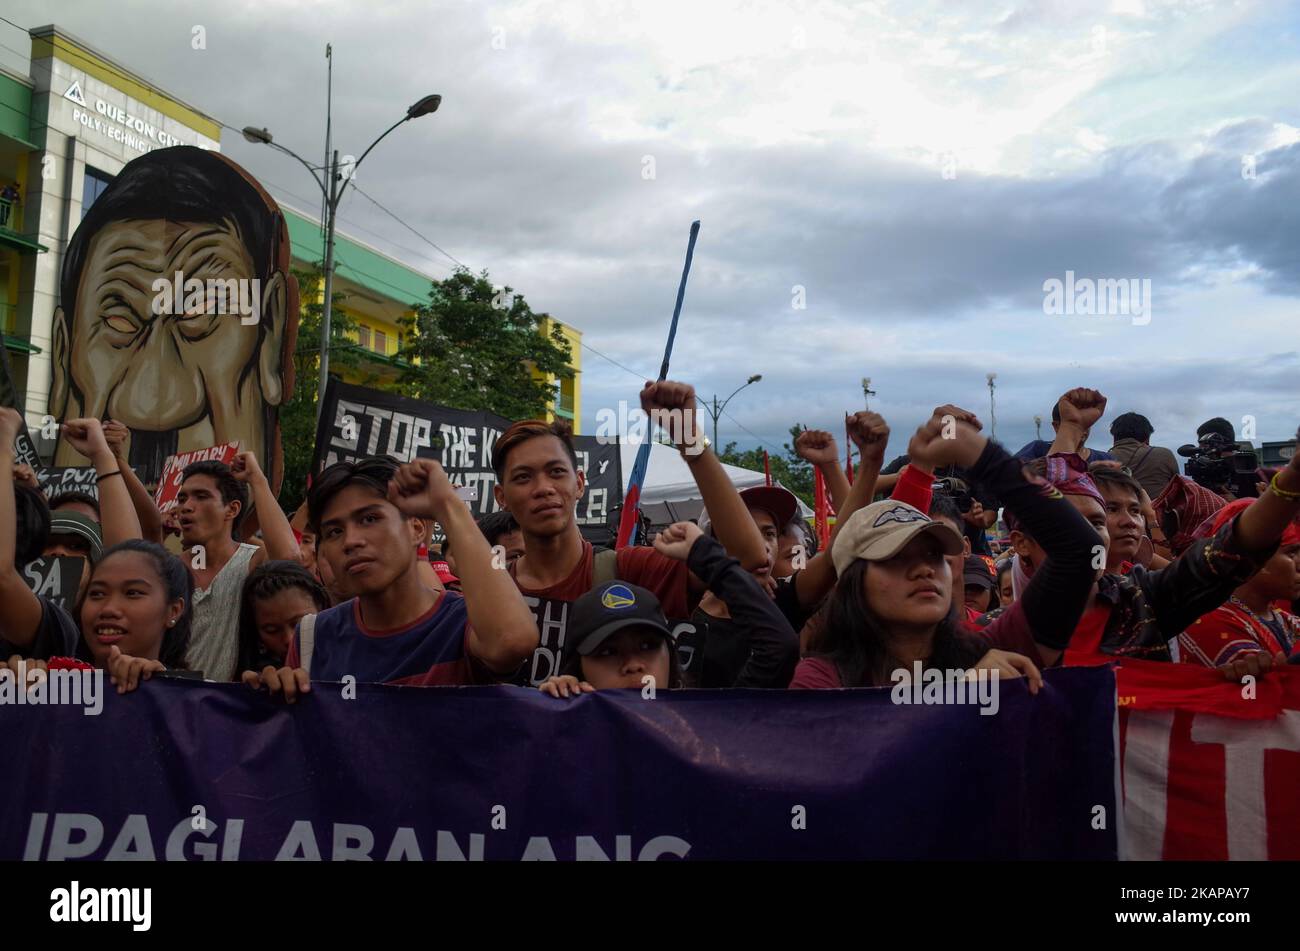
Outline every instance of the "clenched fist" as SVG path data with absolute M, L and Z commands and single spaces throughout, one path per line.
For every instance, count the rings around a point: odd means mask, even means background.
M 664 380 L 656 382 L 648 381 L 640 394 L 641 407 L 654 423 L 667 432 L 673 444 L 682 449 L 699 448 L 695 454 L 703 448 L 700 430 L 698 426 L 698 411 L 695 390 L 690 384 Z
M 850 438 L 860 451 L 862 463 L 878 468 L 882 465 L 890 433 L 890 429 L 882 416 L 871 411 L 861 411 L 846 417 L 846 424 Z
M 931 419 L 919 428 L 909 443 L 908 452 L 911 462 L 932 471 L 946 465 L 972 466 L 977 462 L 987 443 L 987 438 L 980 434 L 974 415 L 957 407 L 945 405 L 937 408 Z
M 1097 390 L 1085 388 L 1075 388 L 1064 394 L 1057 403 L 1061 422 L 1074 424 L 1084 430 L 1088 430 L 1103 416 L 1108 399 Z
M 254 453 L 250 451 L 237 453 L 230 463 L 231 473 L 236 480 L 248 483 L 265 480 L 265 476 L 261 469 Z
M 417 458 L 399 467 L 388 485 L 387 498 L 405 515 L 422 518 L 438 515 L 444 511 L 446 506 L 462 504 L 443 467 L 436 460 Z
M 654 548 L 665 556 L 685 563 L 695 542 L 703 533 L 699 526 L 691 522 L 683 521 L 674 523 L 659 533 L 654 540 Z
M 838 450 L 834 437 L 828 431 L 814 430 L 805 430 L 798 435 L 793 446 L 796 455 L 814 466 L 826 464 L 835 464 L 838 460 Z

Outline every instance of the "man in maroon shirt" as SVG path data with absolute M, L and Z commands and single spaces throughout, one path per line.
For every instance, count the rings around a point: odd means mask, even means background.
M 494 491 L 498 504 L 515 516 L 524 540 L 524 554 L 508 567 L 526 601 L 537 611 L 543 644 L 532 668 L 528 678 L 536 684 L 557 670 L 567 622 L 567 606 L 596 584 L 597 560 L 591 544 L 581 537 L 574 509 L 585 488 L 585 476 L 579 470 L 567 425 L 530 420 L 513 424 L 495 443 L 491 457 L 497 480 Z M 757 526 L 698 427 L 695 392 L 689 384 L 661 381 L 646 384 L 640 394 L 642 408 L 652 417 L 671 412 L 679 422 L 671 433 L 695 478 L 718 540 L 750 572 L 767 565 L 767 552 Z M 669 559 L 647 546 L 632 546 L 616 552 L 613 576 L 654 592 L 669 620 L 689 617 L 691 601 L 705 589 L 701 580 L 692 577 L 684 562 Z

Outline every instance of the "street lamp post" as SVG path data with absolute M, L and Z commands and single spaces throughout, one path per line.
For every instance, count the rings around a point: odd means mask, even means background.
M 871 389 L 871 378 L 865 377 L 861 380 L 864 398 L 864 409 L 869 410 L 869 397 L 876 395 L 876 391 Z
M 987 374 L 987 383 L 990 395 L 990 422 L 991 426 L 990 439 L 996 439 L 996 425 L 995 404 L 994 397 L 996 373 L 991 372 Z
M 718 419 L 726 406 L 734 396 L 746 387 L 761 380 L 761 374 L 756 374 L 749 377 L 746 381 L 719 404 L 718 398 L 715 393 L 711 404 L 706 400 L 704 405 L 711 415 L 713 426 L 713 439 L 714 451 L 718 452 Z
M 332 284 L 334 268 L 334 251 L 337 210 L 346 188 L 355 178 L 357 168 L 378 143 L 401 124 L 412 119 L 435 112 L 440 105 L 441 95 L 426 95 L 409 107 L 403 117 L 378 136 L 354 163 L 350 163 L 350 173 L 345 177 L 339 172 L 339 154 L 336 148 L 328 157 L 328 164 L 325 169 L 327 180 L 321 178 L 316 168 L 289 149 L 273 141 L 272 135 L 264 128 L 246 127 L 241 131 L 246 141 L 268 145 L 294 158 L 306 167 L 322 192 L 326 208 L 326 233 L 324 291 L 324 302 L 320 340 L 320 367 L 317 414 L 322 411 L 328 377 L 332 306 Z

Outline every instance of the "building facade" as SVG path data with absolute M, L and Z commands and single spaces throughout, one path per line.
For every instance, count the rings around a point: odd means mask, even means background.
M 45 418 L 52 371 L 52 333 L 64 250 L 86 211 L 127 162 L 153 149 L 181 145 L 220 150 L 221 123 L 58 27 L 51 25 L 32 29 L 29 75 L 0 65 L 0 330 L 17 401 L 23 406 L 32 435 L 43 455 L 50 449 L 39 433 Z M 433 277 L 341 232 L 336 234 L 335 307 L 343 309 L 356 325 L 351 346 L 362 358 L 346 375 L 350 382 L 382 387 L 394 384 L 401 370 L 402 319 L 427 300 Z M 294 266 L 307 268 L 323 260 L 323 232 L 318 218 L 282 204 L 292 241 Z M 557 394 L 551 415 L 578 421 L 581 333 L 561 324 L 573 348 L 572 371 L 553 381 Z

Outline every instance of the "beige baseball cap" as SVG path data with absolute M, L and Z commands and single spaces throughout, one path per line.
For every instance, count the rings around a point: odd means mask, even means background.
M 840 529 L 832 545 L 831 556 L 837 575 L 842 575 L 855 560 L 884 561 L 894 557 L 914 538 L 923 533 L 931 533 L 940 543 L 944 554 L 953 556 L 964 551 L 963 538 L 945 522 L 930 519 L 927 515 L 911 505 L 893 500 L 883 500 L 856 511 Z

